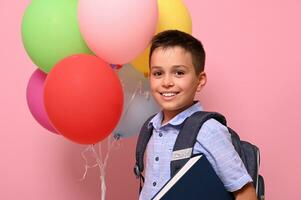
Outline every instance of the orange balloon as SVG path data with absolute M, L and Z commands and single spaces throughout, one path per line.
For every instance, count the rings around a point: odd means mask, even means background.
M 118 77 L 109 64 L 96 56 L 81 54 L 65 58 L 55 65 L 48 75 L 45 82 L 44 95 L 44 101 L 47 114 L 54 127 L 65 137 L 75 142 L 82 144 L 94 144 L 106 138 L 113 130 L 120 118 L 123 106 L 123 96 L 122 87 Z

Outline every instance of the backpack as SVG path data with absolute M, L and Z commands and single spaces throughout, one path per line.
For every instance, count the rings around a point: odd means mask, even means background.
M 263 176 L 259 175 L 260 155 L 259 149 L 254 145 L 246 141 L 241 140 L 236 132 L 227 126 L 226 120 L 224 116 L 218 113 L 214 112 L 210 112 L 198 111 L 189 117 L 183 122 L 183 126 L 180 131 L 176 139 L 175 144 L 173 148 L 173 153 L 179 150 L 190 149 L 193 149 L 197 136 L 202 125 L 208 120 L 213 118 L 222 124 L 227 127 L 231 135 L 232 143 L 235 149 L 239 155 L 253 181 L 253 184 L 256 190 L 257 196 L 259 200 L 264 200 L 264 181 Z M 142 189 L 142 182 L 144 182 L 144 178 L 142 174 L 144 167 L 143 160 L 145 151 L 149 140 L 152 134 L 153 127 L 148 128 L 148 125 L 153 116 L 146 121 L 142 127 L 137 141 L 136 152 L 136 163 L 134 168 L 134 172 L 137 178 L 140 178 L 140 193 Z M 171 161 L 170 166 L 171 177 L 173 177 L 189 159 L 192 155 L 193 150 L 188 158 L 173 160 Z

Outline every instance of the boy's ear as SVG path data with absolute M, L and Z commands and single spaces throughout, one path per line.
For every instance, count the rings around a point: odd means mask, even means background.
M 199 78 L 198 82 L 199 81 L 197 89 L 197 92 L 200 92 L 202 88 L 206 85 L 207 79 L 206 73 L 204 71 L 202 72 L 198 75 L 198 80 Z

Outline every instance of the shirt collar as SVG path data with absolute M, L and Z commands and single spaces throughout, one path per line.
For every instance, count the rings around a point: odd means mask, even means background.
M 170 120 L 167 124 L 173 125 L 176 126 L 182 124 L 186 118 L 190 117 L 193 113 L 200 111 L 204 110 L 203 109 L 199 101 L 195 101 L 193 105 L 183 111 Z M 152 125 L 155 129 L 159 129 L 162 125 L 163 114 L 162 111 L 158 113 L 157 113 L 148 124 L 148 128 L 150 128 Z

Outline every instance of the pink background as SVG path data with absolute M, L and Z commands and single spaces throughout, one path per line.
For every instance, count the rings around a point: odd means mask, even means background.
M 261 172 L 264 176 L 266 181 L 266 198 L 275 200 L 279 199 L 301 199 L 301 193 L 299 187 L 301 175 L 301 157 L 298 153 L 300 142 L 299 128 L 301 117 L 301 91 L 298 85 L 297 77 L 301 71 L 300 67 L 301 61 L 297 53 L 301 46 L 300 39 L 301 32 L 300 23 L 301 16 L 300 9 L 300 2 L 296 0 L 258 0 L 248 1 L 232 0 L 228 1 L 212 0 L 185 0 L 193 18 L 193 34 L 203 41 L 208 56 L 206 68 L 209 80 L 208 84 L 200 97 L 206 109 L 222 112 L 227 116 L 229 124 L 240 133 L 241 137 L 257 144 L 261 150 Z M 0 146 L 1 157 L 0 170 L 0 199 L 10 200 L 25 199 L 64 200 L 68 199 L 79 200 L 93 200 L 100 199 L 100 183 L 97 169 L 90 170 L 85 181 L 81 182 L 76 181 L 84 172 L 83 161 L 79 153 L 86 147 L 75 144 L 45 130 L 33 119 L 27 107 L 25 92 L 28 80 L 35 68 L 23 48 L 20 35 L 21 19 L 29 0 L 19 1 L 15 0 L 5 1 L 0 2 L 0 34 L 1 48 L 0 87 L 1 91 L 0 106 L 0 131 L 1 135 Z M 107 195 L 108 199 L 137 199 L 138 182 L 132 174 L 135 138 L 121 140 L 119 147 L 113 151 L 108 163 L 107 180 L 108 188 Z

